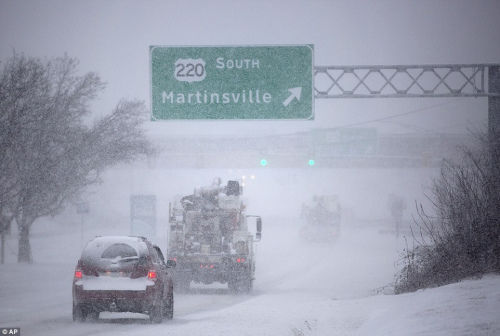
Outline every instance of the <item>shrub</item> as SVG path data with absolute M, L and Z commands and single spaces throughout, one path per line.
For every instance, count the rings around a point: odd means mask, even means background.
M 397 277 L 395 288 L 396 293 L 400 293 L 455 282 L 468 277 L 481 275 L 488 272 L 500 272 L 500 168 L 499 133 L 477 136 L 477 144 L 474 148 L 466 147 L 461 149 L 461 162 L 443 161 L 440 176 L 434 181 L 429 197 L 434 215 L 429 215 L 420 204 L 417 208 L 418 217 L 415 223 L 418 231 L 413 233 L 413 248 L 404 250 L 403 266 Z

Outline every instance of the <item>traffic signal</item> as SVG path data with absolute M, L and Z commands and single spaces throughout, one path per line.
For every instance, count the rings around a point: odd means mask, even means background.
M 314 166 L 315 164 L 315 160 L 313 159 L 309 159 L 308 164 L 310 166 Z
M 268 163 L 266 159 L 261 159 L 260 163 L 262 167 L 263 166 L 267 166 Z

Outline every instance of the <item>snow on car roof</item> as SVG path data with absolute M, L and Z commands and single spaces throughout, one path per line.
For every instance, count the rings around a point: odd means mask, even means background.
M 82 253 L 82 258 L 100 258 L 105 249 L 115 244 L 126 244 L 134 248 L 138 256 L 144 254 L 147 249 L 146 243 L 144 242 L 144 238 L 140 237 L 130 236 L 100 236 L 95 238 L 88 242 L 84 249 Z

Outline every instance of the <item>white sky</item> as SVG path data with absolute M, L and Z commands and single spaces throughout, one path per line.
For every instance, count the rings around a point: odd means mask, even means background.
M 0 0 L 0 59 L 5 60 L 15 51 L 31 56 L 51 57 L 66 54 L 80 59 L 81 71 L 96 71 L 109 84 L 95 105 L 97 115 L 107 114 L 120 98 L 138 98 L 146 101 L 149 107 L 149 45 L 242 45 L 265 44 L 315 44 L 315 65 L 368 65 L 466 63 L 500 63 L 500 1 L 425 0 L 345 1 L 277 0 L 228 1 L 15 1 Z M 315 100 L 315 121 L 303 122 L 258 121 L 162 122 L 149 126 L 155 134 L 178 135 L 210 134 L 233 135 L 253 135 L 301 131 L 316 127 L 340 127 L 354 124 L 365 127 L 376 127 L 382 132 L 467 132 L 468 128 L 476 129 L 487 123 L 487 103 L 485 98 L 468 99 L 413 99 Z M 366 122 L 382 117 L 422 109 L 422 111 L 385 122 Z

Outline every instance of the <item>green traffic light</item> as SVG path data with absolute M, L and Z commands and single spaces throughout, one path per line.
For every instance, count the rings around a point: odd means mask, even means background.
M 266 159 L 262 159 L 260 162 L 261 166 L 266 166 L 268 163 Z
M 308 165 L 310 166 L 314 166 L 315 164 L 315 160 L 311 159 L 308 161 Z

